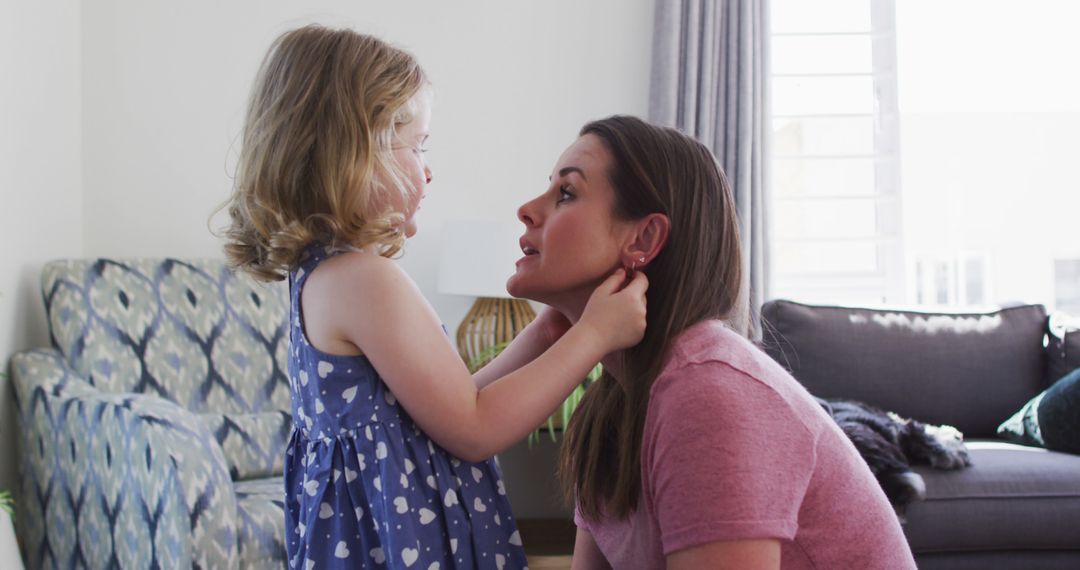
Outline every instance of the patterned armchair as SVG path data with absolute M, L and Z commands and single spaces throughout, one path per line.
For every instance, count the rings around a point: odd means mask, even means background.
M 42 284 L 53 348 L 18 353 L 12 361 L 20 428 L 21 501 L 18 522 L 28 567 L 219 568 L 285 566 L 282 459 L 291 427 L 289 382 L 286 368 L 288 301 L 284 284 L 263 285 L 228 270 L 222 261 L 165 259 L 122 261 L 102 259 L 52 262 L 43 269 Z

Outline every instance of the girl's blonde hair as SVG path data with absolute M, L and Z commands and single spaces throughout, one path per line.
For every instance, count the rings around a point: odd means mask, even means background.
M 404 215 L 384 210 L 395 192 L 405 197 L 409 187 L 391 155 L 396 129 L 414 119 L 416 96 L 429 85 L 425 73 L 413 56 L 377 38 L 350 31 L 311 25 L 282 34 L 272 45 L 257 75 L 247 112 L 233 194 L 225 205 L 232 221 L 225 230 L 225 253 L 230 264 L 263 280 L 280 280 L 296 266 L 305 247 L 316 240 L 338 249 L 376 246 L 382 255 L 391 256 L 400 250 L 405 239 L 399 228 Z

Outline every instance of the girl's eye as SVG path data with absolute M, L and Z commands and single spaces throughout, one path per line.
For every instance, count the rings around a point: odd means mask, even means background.
M 557 199 L 557 203 L 561 203 L 572 199 L 576 196 L 571 192 L 572 188 L 568 185 L 564 185 L 559 187 L 559 198 Z

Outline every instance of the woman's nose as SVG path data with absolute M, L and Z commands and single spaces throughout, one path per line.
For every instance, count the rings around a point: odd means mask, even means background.
M 517 209 L 517 213 L 518 219 L 528 227 L 536 225 L 538 216 L 534 207 L 535 199 L 525 203 Z
M 432 172 L 429 166 L 425 165 L 424 168 L 424 172 L 426 179 L 426 183 L 429 184 L 431 183 L 433 178 L 432 173 Z

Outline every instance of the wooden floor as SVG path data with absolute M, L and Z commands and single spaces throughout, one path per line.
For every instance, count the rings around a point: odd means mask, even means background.
M 570 570 L 571 566 L 571 556 L 530 556 L 527 556 L 529 570 Z
M 530 570 L 569 570 L 571 562 L 574 538 L 576 531 L 573 521 L 560 519 L 519 519 L 517 522 L 528 560 Z

